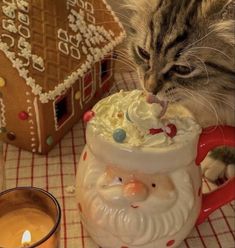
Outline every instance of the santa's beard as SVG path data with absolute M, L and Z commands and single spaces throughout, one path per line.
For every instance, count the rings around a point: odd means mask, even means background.
M 179 231 L 186 222 L 193 207 L 194 201 L 194 194 L 191 180 L 187 172 L 182 170 L 169 174 L 176 188 L 174 203 L 169 205 L 166 200 L 162 200 L 163 201 L 160 205 L 166 201 L 166 206 L 165 211 L 155 211 L 154 205 L 157 210 L 158 202 L 162 199 L 157 199 L 153 196 L 148 197 L 146 201 L 141 203 L 138 208 L 133 208 L 129 206 L 120 206 L 106 202 L 100 195 L 97 190 L 97 179 L 105 173 L 103 168 L 96 167 L 89 171 L 89 166 L 87 166 L 86 181 L 89 184 L 89 188 L 80 193 L 80 202 L 82 203 L 83 215 L 85 218 L 87 223 L 96 223 L 100 229 L 111 233 L 118 238 L 124 243 L 137 246 L 152 242 L 157 239 L 159 239 L 173 235 Z M 152 209 L 148 209 L 150 205 Z

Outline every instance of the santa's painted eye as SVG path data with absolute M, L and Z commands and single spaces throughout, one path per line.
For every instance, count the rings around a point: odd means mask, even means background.
M 152 187 L 155 188 L 156 186 L 156 184 L 154 183 L 152 183 Z
M 114 177 L 110 183 L 109 182 L 109 186 L 114 186 L 122 184 L 123 180 L 121 177 Z

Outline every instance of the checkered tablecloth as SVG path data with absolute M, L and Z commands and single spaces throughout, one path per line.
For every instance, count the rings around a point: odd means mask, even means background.
M 64 138 L 47 156 L 41 156 L 27 152 L 7 144 L 4 147 L 4 153 L 6 176 L 6 182 L 7 188 L 12 188 L 18 186 L 33 186 L 42 188 L 52 193 L 59 201 L 62 209 L 61 238 L 61 248 L 97 248 L 84 229 L 81 223 L 75 201 L 75 194 L 69 190 L 74 185 L 77 163 L 78 165 L 79 158 L 84 146 L 84 126 L 82 122 L 79 122 Z M 235 207 L 235 203 L 230 203 L 212 214 L 205 223 L 195 228 L 179 248 L 235 248 L 235 217 L 234 213 Z M 136 81 L 136 76 L 134 73 L 116 74 L 116 81 L 115 85 L 110 93 L 122 89 L 126 90 L 135 88 L 137 86 Z M 205 182 L 204 190 L 208 191 L 212 186 Z

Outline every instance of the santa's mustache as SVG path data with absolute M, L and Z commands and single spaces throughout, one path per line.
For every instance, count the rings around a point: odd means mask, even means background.
M 145 206 L 137 208 L 118 206 L 118 204 L 109 204 L 110 200 L 111 190 L 105 190 L 107 194 L 101 196 L 96 190 L 96 188 L 92 188 L 84 192 L 83 205 L 83 215 L 92 223 L 97 223 L 102 229 L 112 233 L 114 236 L 118 236 L 124 243 L 137 246 L 145 244 L 164 237 L 173 235 L 180 230 L 187 220 L 194 203 L 192 185 L 189 176 L 186 172 L 179 172 L 182 174 L 174 177 L 177 178 L 184 178 L 184 180 L 179 180 L 175 182 L 177 186 L 178 196 L 172 207 L 164 212 L 152 214 L 154 210 L 149 212 L 145 207 Z M 117 187 L 117 193 L 118 197 L 121 197 L 121 187 Z M 152 205 L 154 207 L 154 201 Z

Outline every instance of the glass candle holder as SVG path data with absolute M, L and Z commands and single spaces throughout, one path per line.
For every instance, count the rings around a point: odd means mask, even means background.
M 20 187 L 12 189 L 0 193 L 0 248 L 36 248 L 34 247 L 43 248 L 59 248 L 60 238 L 60 230 L 61 210 L 58 202 L 51 194 L 41 189 L 32 187 Z

